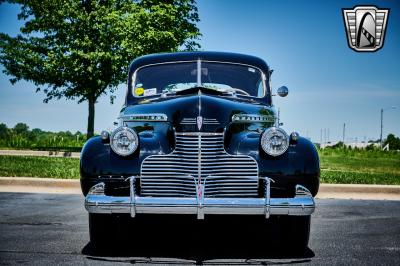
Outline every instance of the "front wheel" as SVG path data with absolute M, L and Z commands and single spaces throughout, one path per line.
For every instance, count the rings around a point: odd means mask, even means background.
M 281 218 L 281 222 L 283 238 L 283 245 L 290 247 L 294 251 L 302 252 L 307 248 L 309 240 L 310 230 L 311 216 L 286 216 Z

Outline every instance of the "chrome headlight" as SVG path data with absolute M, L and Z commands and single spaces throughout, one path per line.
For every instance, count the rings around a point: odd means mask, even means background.
M 114 130 L 111 136 L 110 140 L 110 144 L 113 151 L 119 155 L 123 156 L 127 156 L 131 154 L 137 149 L 138 145 L 138 137 L 136 133 L 133 129 L 123 126 Z
M 266 153 L 272 156 L 278 156 L 282 154 L 288 149 L 289 143 L 289 138 L 285 131 L 282 129 L 275 127 L 270 127 L 263 132 L 261 139 L 261 146 Z

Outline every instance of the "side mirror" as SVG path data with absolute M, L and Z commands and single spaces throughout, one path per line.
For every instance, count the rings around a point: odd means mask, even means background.
M 277 94 L 281 97 L 285 97 L 287 96 L 289 92 L 287 87 L 286 86 L 282 86 L 277 89 Z

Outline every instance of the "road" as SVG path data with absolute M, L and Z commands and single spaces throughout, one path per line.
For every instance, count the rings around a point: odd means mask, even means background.
M 334 264 L 349 265 L 400 265 L 400 201 L 377 201 L 317 199 L 317 211 L 313 216 L 311 238 L 308 250 L 301 254 L 281 251 L 273 248 L 278 236 L 271 226 L 271 234 L 264 236 L 257 234 L 257 227 L 238 219 L 222 222 L 214 221 L 214 230 L 203 231 L 204 227 L 195 220 L 182 218 L 181 222 L 172 222 L 167 218 L 141 224 L 125 223 L 123 245 L 118 246 L 114 243 L 109 243 L 113 250 L 105 252 L 93 249 L 88 240 L 87 215 L 82 205 L 83 197 L 78 195 L 27 193 L 0 193 L 0 265 L 16 264 L 37 265 L 80 265 L 143 264 L 147 263 L 180 265 L 185 264 L 224 265 L 239 265 L 246 264 L 257 265 L 294 263 L 320 265 Z

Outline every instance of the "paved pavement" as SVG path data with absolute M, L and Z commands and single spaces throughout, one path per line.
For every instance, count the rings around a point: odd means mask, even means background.
M 343 265 L 400 265 L 400 201 L 383 201 L 337 200 L 323 199 L 317 200 L 317 210 L 313 217 L 311 238 L 308 251 L 300 254 L 272 249 L 279 235 L 271 225 L 268 235 L 260 235 L 256 225 L 262 221 L 255 218 L 251 223 L 244 223 L 242 219 L 214 221 L 212 230 L 203 231 L 204 227 L 191 217 L 181 218 L 179 222 L 172 221 L 167 217 L 144 222 L 138 219 L 136 224 L 127 221 L 121 229 L 124 233 L 123 244 L 110 243 L 110 251 L 101 251 L 93 249 L 88 241 L 87 214 L 83 207 L 83 197 L 79 195 L 27 193 L 0 193 L 0 265 L 16 264 L 37 265 L 64 265 L 142 264 L 146 263 L 179 265 L 183 264 L 230 265 L 254 264 L 256 265 L 292 263 L 326 265 L 338 264 Z

